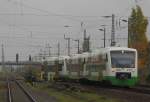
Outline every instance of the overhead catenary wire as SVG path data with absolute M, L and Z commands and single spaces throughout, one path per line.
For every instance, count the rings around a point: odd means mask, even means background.
M 63 14 L 59 14 L 52 12 L 48 10 L 46 10 L 39 8 L 33 7 L 29 5 L 22 2 L 21 3 L 17 1 L 11 0 L 12 3 L 16 5 L 22 5 L 23 7 L 32 9 L 38 11 L 42 13 L 45 13 L 43 14 L 38 15 L 40 14 L 33 14 L 31 13 L 27 14 L 28 15 L 32 15 L 43 16 L 41 15 L 46 16 L 51 16 L 60 17 L 62 19 L 66 19 L 79 22 L 84 21 L 84 19 L 90 18 L 91 19 L 104 20 L 103 17 L 103 15 L 91 15 L 93 16 L 89 15 L 82 15 L 84 16 L 79 15 L 75 15 Z M 82 18 L 82 20 L 80 19 L 74 19 L 77 18 Z M 26 13 L 22 13 L 24 14 L 22 16 L 26 15 L 26 14 Z M 20 15 L 22 14 L 17 14 Z
M 36 8 L 33 7 L 23 3 L 21 5 L 25 7 L 39 11 L 41 11 L 41 14 L 31 13 L 22 12 L 22 14 L 22 15 L 21 14 L 21 13 L 11 13 L 10 15 L 14 16 L 18 15 L 17 16 L 48 16 L 48 17 L 50 16 L 59 17 L 65 19 L 69 19 L 67 18 L 71 19 L 75 19 L 74 20 L 82 18 L 80 19 L 98 19 L 98 21 L 103 20 L 102 18 L 101 20 L 101 16 L 82 16 L 74 15 L 70 15 L 51 13 L 51 11 L 44 10 L 44 12 L 42 9 Z M 47 27 L 44 25 L 16 25 L 16 29 L 17 28 L 24 30 L 24 31 L 29 33 L 27 33 L 29 36 L 30 32 L 34 32 L 27 28 L 32 27 Z M 14 37 L 8 36 L 10 37 L 4 36 L 6 37 L 3 37 L 7 39 L 8 38 L 12 39 L 10 38 L 24 39 L 29 38 L 31 37 L 26 36 L 28 37 L 13 36 Z M 48 37 L 38 37 L 32 36 L 33 41 L 34 40 L 43 39 L 51 39 Z M 0 13 L 1 17 L 2 15 L 6 16 L 5 15 L 7 16 L 7 13 L 2 13 L 1 15 Z M 96 27 L 94 26 L 96 25 L 92 26 L 92 28 Z M 13 26 L 15 27 L 15 25 L 11 25 Z M 59 29 L 57 26 L 55 27 Z M 17 33 L 13 33 L 14 35 Z M 17 4 L 20 5 L 20 3 Z M 15 0 L 10 0 L 13 1 Z M 9 25 L 10 27 L 10 24 L 8 24 Z M 8 15 L 9 17 L 9 14 Z
M 95 18 L 99 18 L 98 19 L 102 16 L 84 16 L 74 15 L 60 14 L 54 13 L 50 11 L 42 9 L 41 9 L 34 7 L 33 7 L 22 2 L 23 3 L 21 3 L 17 1 L 12 0 L 9 2 L 11 2 L 16 5 L 22 5 L 23 7 L 32 9 L 40 12 L 44 14 L 38 15 L 40 14 L 27 14 L 28 15 L 43 16 L 41 15 L 46 16 L 51 16 L 60 17 L 61 19 L 65 19 L 74 21 L 81 22 L 81 20 L 77 19 L 74 18 L 93 18 L 91 19 Z M 23 12 L 22 16 L 24 16 L 24 13 L 26 15 L 26 13 Z M 17 15 L 19 15 L 18 13 Z

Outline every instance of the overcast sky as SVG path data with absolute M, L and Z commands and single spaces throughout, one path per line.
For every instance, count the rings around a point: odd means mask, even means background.
M 92 49 L 98 48 L 103 46 L 103 33 L 97 29 L 102 28 L 101 25 L 106 25 L 107 42 L 107 46 L 111 45 L 110 44 L 111 22 L 111 18 L 104 18 L 101 16 L 110 16 L 115 13 L 116 22 L 119 21 L 119 18 L 123 19 L 127 19 L 131 12 L 131 8 L 135 7 L 135 0 L 0 0 L 0 44 L 4 44 L 5 56 L 5 60 L 15 60 L 15 54 L 19 52 L 20 60 L 24 60 L 28 59 L 28 55 L 30 54 L 33 56 L 45 50 L 48 52 L 48 49 L 45 49 L 46 44 L 48 44 L 52 47 L 51 52 L 52 54 L 56 53 L 57 49 L 57 43 L 60 42 L 61 44 L 61 54 L 67 54 L 67 49 L 66 51 L 67 44 L 64 38 L 64 33 L 68 37 L 81 40 L 80 46 L 81 48 L 83 36 L 81 26 L 81 22 L 84 22 L 83 28 L 87 28 L 87 35 L 91 35 L 91 43 Z M 119 44 L 123 46 L 127 46 L 127 24 L 122 22 L 120 27 L 116 24 L 116 38 L 122 38 L 120 39 L 116 39 Z M 150 4 L 150 0 L 136 0 L 143 10 L 145 16 L 150 17 L 149 8 Z M 71 52 L 76 54 L 77 48 L 77 43 L 71 40 Z M 149 39 L 150 39 L 149 31 L 150 33 L 150 28 L 149 26 L 147 34 Z M 63 27 L 66 25 L 71 27 Z M 0 54 L 1 56 L 1 49 Z

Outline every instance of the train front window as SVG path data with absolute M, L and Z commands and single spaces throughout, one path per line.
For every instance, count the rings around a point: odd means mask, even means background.
M 112 51 L 110 52 L 111 56 L 111 60 L 112 68 L 135 68 L 135 52 L 131 51 Z

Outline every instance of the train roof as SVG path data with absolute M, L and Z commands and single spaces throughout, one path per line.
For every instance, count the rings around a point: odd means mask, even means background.
M 133 48 L 123 47 L 108 47 L 104 48 L 100 48 L 92 50 L 91 52 L 101 52 L 106 51 L 109 50 L 107 51 L 114 50 L 132 50 L 136 51 L 137 50 Z
M 60 57 L 54 56 L 56 57 L 46 57 L 45 61 L 46 59 L 46 61 L 50 61 L 63 60 L 71 58 L 68 56 L 58 56 Z
M 59 60 L 63 60 L 68 59 L 71 57 L 69 56 L 59 56 Z
M 90 52 L 85 52 L 81 54 L 75 54 L 70 57 L 72 59 L 83 58 L 87 58 L 92 56 L 96 56 L 100 54 L 104 54 L 110 51 L 117 50 L 123 50 L 136 51 L 136 49 L 125 47 L 105 47 L 107 48 L 103 48 L 95 49 Z
M 90 52 L 86 52 L 79 54 L 74 54 L 70 56 L 66 56 L 52 57 L 46 57 L 46 59 L 44 60 L 49 61 L 64 60 L 67 59 L 72 59 L 87 58 L 92 56 L 96 56 L 100 54 L 104 54 L 110 51 L 117 50 L 125 50 L 136 51 L 136 49 L 125 47 L 105 47 L 107 48 L 103 48 L 95 49 Z
M 133 48 L 123 47 L 108 47 L 105 49 L 112 50 L 126 50 L 135 51 L 137 50 Z

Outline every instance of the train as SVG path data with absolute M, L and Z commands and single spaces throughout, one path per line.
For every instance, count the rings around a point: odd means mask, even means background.
M 108 83 L 112 85 L 119 86 L 127 86 L 131 87 L 136 85 L 138 81 L 138 67 L 137 63 L 138 61 L 138 57 L 137 50 L 132 48 L 122 47 L 108 47 L 104 48 L 101 48 L 93 50 L 93 51 L 81 53 L 82 54 L 74 54 L 70 56 L 48 57 L 50 58 L 45 59 L 45 61 L 47 61 L 48 66 L 48 70 L 47 75 L 49 80 L 56 79 L 60 79 L 67 80 L 71 79 L 72 80 L 84 81 L 101 82 Z

